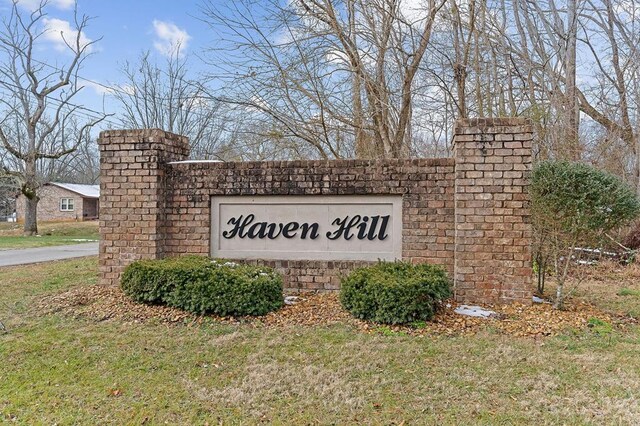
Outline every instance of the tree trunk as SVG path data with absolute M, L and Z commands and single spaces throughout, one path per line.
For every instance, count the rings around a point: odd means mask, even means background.
M 353 73 L 353 94 L 352 92 L 354 106 L 353 115 L 354 113 L 353 119 L 355 130 L 355 150 L 356 158 L 372 158 L 371 152 L 373 151 L 370 146 L 367 146 L 366 136 L 364 130 L 363 108 L 361 98 L 361 86 L 360 77 L 355 73 Z
M 564 305 L 564 281 L 559 281 L 557 285 L 556 292 L 556 296 L 553 307 L 556 309 L 563 309 Z
M 576 88 L 576 55 L 577 33 L 577 0 L 570 0 L 568 3 L 568 38 L 565 61 L 566 63 L 566 73 L 565 77 L 566 85 L 565 116 L 563 125 L 564 127 L 564 141 L 567 152 L 563 153 L 566 158 L 572 161 L 578 161 L 581 157 L 581 152 L 579 140 L 579 109 Z
M 454 64 L 454 79 L 456 83 L 458 100 L 458 118 L 467 118 L 466 95 L 465 91 L 466 85 L 466 78 L 467 74 L 466 67 L 462 64 Z
M 38 233 L 37 224 L 37 206 L 39 199 L 38 194 L 37 196 L 38 182 L 36 176 L 36 164 L 35 159 L 28 158 L 26 162 L 25 173 L 25 181 L 22 187 L 22 192 L 25 197 L 25 212 L 24 235 L 34 235 Z
M 367 146 L 366 136 L 364 130 L 364 123 L 363 108 L 361 96 L 362 91 L 360 75 L 351 63 L 352 81 L 353 120 L 355 131 L 355 154 L 356 158 L 374 158 L 373 154 L 373 150 L 371 146 Z M 349 33 L 351 42 L 354 46 L 358 46 L 356 23 L 356 17 L 354 0 L 348 1 L 348 11 Z
M 33 198 L 26 197 L 25 210 L 24 235 L 36 235 L 38 231 L 37 226 L 37 204 L 39 200 L 37 196 L 31 197 Z

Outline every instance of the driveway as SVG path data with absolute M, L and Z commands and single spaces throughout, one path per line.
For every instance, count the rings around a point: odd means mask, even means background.
M 0 267 L 43 262 L 96 255 L 98 254 L 98 242 L 85 243 L 72 245 L 57 246 L 0 251 Z

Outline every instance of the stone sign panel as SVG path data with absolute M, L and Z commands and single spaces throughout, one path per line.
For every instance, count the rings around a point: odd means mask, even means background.
M 402 196 L 214 196 L 211 200 L 211 256 L 239 259 L 316 260 L 393 260 L 402 258 Z

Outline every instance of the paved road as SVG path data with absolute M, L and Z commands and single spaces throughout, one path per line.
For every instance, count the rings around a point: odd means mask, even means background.
M 98 243 L 95 242 L 70 245 L 33 248 L 26 249 L 6 250 L 0 251 L 0 267 L 50 261 L 89 256 L 98 254 Z

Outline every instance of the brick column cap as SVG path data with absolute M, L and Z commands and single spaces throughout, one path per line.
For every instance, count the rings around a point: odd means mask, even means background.
M 166 131 L 156 128 L 150 129 L 137 129 L 115 130 L 105 130 L 100 132 L 98 140 L 98 143 L 109 143 L 106 139 L 113 137 L 124 137 L 147 138 L 158 138 L 167 139 L 187 145 L 188 143 L 188 137 Z
M 510 127 L 523 126 L 524 128 L 519 130 L 522 132 L 529 133 L 533 131 L 533 123 L 531 119 L 526 117 L 489 117 L 487 118 L 463 118 L 457 119 L 454 126 L 455 134 L 469 133 L 470 128 L 474 130 L 478 133 L 485 133 L 487 128 Z M 500 130 L 496 132 L 503 132 Z

